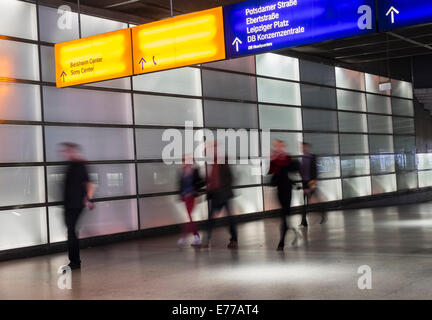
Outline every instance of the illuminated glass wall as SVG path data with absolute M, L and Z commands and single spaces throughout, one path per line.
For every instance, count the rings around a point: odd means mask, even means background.
M 96 208 L 90 215 L 85 212 L 80 233 L 81 238 L 132 231 L 187 222 L 187 215 L 177 196 L 177 166 L 167 166 L 162 162 L 161 153 L 164 146 L 160 134 L 167 128 L 184 128 L 185 121 L 192 121 L 196 128 L 271 129 L 271 137 L 285 140 L 289 151 L 295 157 L 301 156 L 300 141 L 307 141 L 318 156 L 320 197 L 314 201 L 327 202 L 431 186 L 432 160 L 430 154 L 417 154 L 419 173 L 417 168 L 412 88 L 410 83 L 392 80 L 392 92 L 379 92 L 379 83 L 388 80 L 377 76 L 284 56 L 269 54 L 255 56 L 86 85 L 74 88 L 59 89 L 55 88 L 54 57 L 54 43 L 78 38 L 78 17 L 74 12 L 71 29 L 61 30 L 56 27 L 59 16 L 56 9 L 16 0 L 1 0 L 0 5 L 0 182 L 0 250 L 12 249 L 64 241 L 66 237 L 61 204 L 64 162 L 58 155 L 58 142 L 69 141 L 81 144 L 89 164 L 91 178 L 96 185 Z M 234 211 L 237 215 L 278 209 L 275 193 L 266 176 L 256 175 L 257 169 L 265 172 L 268 162 L 265 158 L 261 169 L 255 165 L 233 165 L 235 177 Z M 87 36 L 129 27 L 128 23 L 81 15 L 82 35 Z M 207 202 L 202 201 L 195 212 L 195 219 L 200 220 L 207 218 Z M 302 191 L 294 191 L 293 207 L 303 204 Z M 253 144 L 259 147 L 262 141 L 257 138 Z

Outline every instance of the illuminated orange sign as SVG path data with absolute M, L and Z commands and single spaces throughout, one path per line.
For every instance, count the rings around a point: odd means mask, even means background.
M 225 52 L 223 18 L 223 12 L 222 7 L 206 10 L 171 18 L 166 20 L 149 23 L 132 28 L 133 56 L 133 60 L 134 74 L 139 74 L 168 69 L 225 59 Z
M 132 75 L 132 61 L 131 56 L 132 50 L 130 28 L 117 31 L 61 43 L 55 45 L 55 55 L 56 79 L 57 87 L 63 87 L 86 83 L 94 82 L 123 77 Z

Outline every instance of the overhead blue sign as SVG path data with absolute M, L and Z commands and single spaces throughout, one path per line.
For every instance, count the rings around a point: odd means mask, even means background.
M 227 58 L 231 58 L 289 47 L 302 45 L 334 39 L 354 36 L 369 33 L 376 32 L 374 0 L 287 0 L 283 1 L 267 0 L 251 0 L 224 7 L 225 40 L 226 42 Z
M 398 28 L 425 23 L 432 22 L 432 0 L 378 0 L 379 26 L 380 31 L 387 31 Z

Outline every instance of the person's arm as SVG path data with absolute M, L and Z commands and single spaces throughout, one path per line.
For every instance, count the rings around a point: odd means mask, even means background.
M 86 168 L 84 164 L 82 168 L 83 174 L 83 181 L 85 188 L 85 192 L 84 205 L 90 209 L 93 209 L 94 207 L 93 201 L 95 189 L 95 185 L 94 184 L 90 182 L 89 176 Z

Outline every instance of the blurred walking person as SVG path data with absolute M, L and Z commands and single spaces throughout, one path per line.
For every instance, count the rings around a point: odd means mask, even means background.
M 193 155 L 188 155 L 183 157 L 183 165 L 180 172 L 179 182 L 180 196 L 186 207 L 189 219 L 189 223 L 185 224 L 182 231 L 182 235 L 178 242 L 179 246 L 185 246 L 185 236 L 190 232 L 192 232 L 194 236 L 194 239 L 191 245 L 194 246 L 198 246 L 202 243 L 199 235 L 197 226 L 192 217 L 192 213 L 195 207 L 196 203 L 196 199 L 199 195 L 199 190 L 204 187 L 205 181 L 201 178 L 198 167 L 194 163 Z
M 304 196 L 304 203 L 302 213 L 302 218 L 300 226 L 308 227 L 307 214 L 307 205 L 309 204 L 310 200 L 316 189 L 317 177 L 317 163 L 316 156 L 311 153 L 311 147 L 309 143 L 304 142 L 302 143 L 303 155 L 301 161 L 300 171 L 302 179 L 303 190 Z
M 68 266 L 72 269 L 79 269 L 81 265 L 79 243 L 76 227 L 82 212 L 85 207 L 93 210 L 93 185 L 90 183 L 87 169 L 85 165 L 85 161 L 80 152 L 80 146 L 74 143 L 69 142 L 61 143 L 63 157 L 68 161 L 66 172 L 66 177 L 64 187 L 64 198 L 65 220 L 68 236 L 67 243 L 69 258 L 70 262 Z
M 212 230 L 214 225 L 214 215 L 219 212 L 225 209 L 228 218 L 230 234 L 230 241 L 227 247 L 230 249 L 237 249 L 238 245 L 237 232 L 235 219 L 232 214 L 230 202 L 234 195 L 233 190 L 233 176 L 227 158 L 223 157 L 218 157 L 217 152 L 217 144 L 215 141 L 212 146 L 214 159 L 213 163 L 209 165 L 209 171 L 207 177 L 207 198 L 210 203 L 210 209 L 207 224 L 207 238 L 202 247 L 209 247 L 210 243 Z
M 299 165 L 297 161 L 293 160 L 291 156 L 285 151 L 285 142 L 277 139 L 273 141 L 273 149 L 271 154 L 270 163 L 269 174 L 272 174 L 271 184 L 277 187 L 277 196 L 282 208 L 281 217 L 281 235 L 277 250 L 281 252 L 284 248 L 286 234 L 289 229 L 292 229 L 295 235 L 295 239 L 292 243 L 293 245 L 297 242 L 299 234 L 295 228 L 290 226 L 287 222 L 287 218 L 289 217 L 291 209 L 292 187 L 293 183 L 288 174 L 299 170 Z

